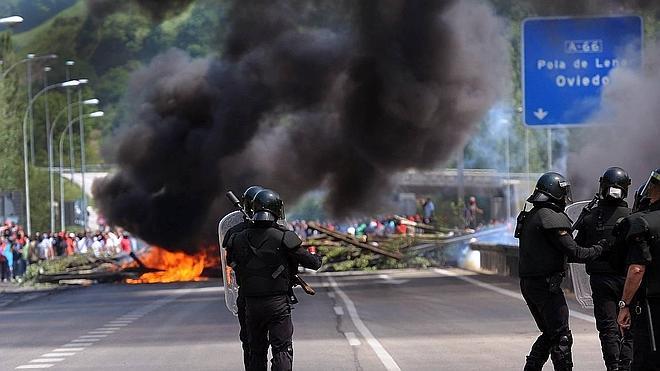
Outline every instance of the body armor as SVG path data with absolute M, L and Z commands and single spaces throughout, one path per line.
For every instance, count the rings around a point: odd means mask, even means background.
M 618 221 L 630 215 L 631 211 L 623 201 L 613 203 L 605 201 L 601 199 L 596 207 L 589 212 L 575 228 L 578 232 L 576 239 L 577 243 L 582 246 L 588 246 L 596 244 L 602 239 L 605 239 L 613 245 L 617 239 L 613 236 L 612 232 Z M 586 270 L 588 274 L 613 274 L 625 276 L 625 251 L 616 251 L 618 252 L 605 257 L 600 257 L 594 261 L 586 263 Z
M 563 229 L 567 231 L 571 229 L 571 224 L 570 220 L 566 214 L 554 208 L 545 206 L 538 205 L 528 212 L 523 211 L 526 215 L 518 218 L 522 221 L 522 227 L 518 226 L 520 242 L 519 255 L 520 253 L 519 266 L 519 273 L 520 277 L 533 277 L 548 276 L 564 271 L 566 266 L 566 257 L 564 253 L 556 248 L 548 237 L 547 234 L 549 230 L 554 230 Z
M 273 224 L 268 226 L 252 225 L 240 232 L 233 234 L 227 244 L 232 256 L 232 260 L 237 266 L 240 282 L 240 294 L 246 296 L 265 296 L 287 294 L 290 284 L 290 263 L 287 257 L 287 250 L 296 248 L 300 245 L 301 241 L 295 233 L 277 225 Z
M 626 240 L 631 248 L 638 248 L 645 244 L 640 244 L 641 241 L 645 241 L 649 251 L 643 251 L 644 255 L 649 261 L 644 276 L 641 288 L 639 292 L 645 293 L 647 297 L 654 298 L 660 298 L 660 202 L 655 202 L 648 210 L 632 214 L 627 218 L 628 230 L 626 236 Z

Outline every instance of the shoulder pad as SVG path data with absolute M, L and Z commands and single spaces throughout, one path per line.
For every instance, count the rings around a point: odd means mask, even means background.
M 231 233 L 233 234 L 229 234 L 225 237 L 225 241 L 223 241 L 225 245 L 223 246 L 227 249 L 229 249 L 233 247 L 234 240 L 236 236 L 236 233 Z
M 553 210 L 549 208 L 543 208 L 539 209 L 537 213 L 539 218 L 543 229 L 566 229 L 570 230 L 572 226 L 570 220 L 566 214 L 562 212 L 558 212 Z
M 287 230 L 284 234 L 282 242 L 284 246 L 288 249 L 292 249 L 296 248 L 302 244 L 302 241 L 295 232 Z
M 649 231 L 649 226 L 646 220 L 642 216 L 635 214 L 627 218 L 629 225 L 627 236 L 628 239 L 637 236 L 643 235 Z

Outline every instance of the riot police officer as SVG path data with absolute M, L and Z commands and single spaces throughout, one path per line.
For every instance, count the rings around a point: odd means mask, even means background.
M 630 332 L 626 331 L 622 334 L 617 323 L 618 303 L 622 295 L 625 278 L 625 256 L 614 255 L 602 256 L 595 260 L 586 264 L 586 270 L 590 277 L 596 324 L 600 339 L 604 362 L 608 371 L 619 370 L 629 370 L 632 359 L 632 340 Z M 582 246 L 589 246 L 598 243 L 601 239 L 605 239 L 611 244 L 615 244 L 616 240 L 612 232 L 618 221 L 629 215 L 631 211 L 625 200 L 631 180 L 627 173 L 619 167 L 609 167 L 599 180 L 599 191 L 595 199 L 597 203 L 593 206 L 585 208 L 573 228 L 578 231 L 575 241 Z
M 288 293 L 291 280 L 291 264 L 298 264 L 310 269 L 317 269 L 322 265 L 319 257 L 311 254 L 301 247 L 302 241 L 295 233 L 277 224 L 277 219 L 283 219 L 283 203 L 278 194 L 271 190 L 265 189 L 257 193 L 253 202 L 253 222 L 245 229 L 230 236 L 227 245 L 228 260 L 237 266 L 237 272 L 240 278 L 240 291 L 246 302 L 246 322 L 248 329 L 250 355 L 249 370 L 267 370 L 267 353 L 269 342 L 272 349 L 272 370 L 291 370 L 293 360 L 291 306 Z
M 242 344 L 244 363 L 245 369 L 248 369 L 250 354 L 248 331 L 246 323 L 245 298 L 241 293 L 239 288 L 239 294 L 236 301 L 238 312 L 239 325 L 240 329 L 239 333 L 239 337 Z M 253 217 L 253 202 L 254 198 L 259 191 L 263 190 L 263 187 L 256 185 L 247 188 L 243 194 L 242 199 L 243 208 L 249 217 Z M 226 246 L 232 234 L 239 232 L 247 228 L 249 221 L 244 219 L 243 221 L 228 230 L 223 241 L 223 246 Z M 237 282 L 240 287 L 240 275 L 237 274 Z
M 644 208 L 636 211 L 623 221 L 622 228 L 626 241 L 628 269 L 622 297 L 619 303 L 620 310 L 618 320 L 620 326 L 625 329 L 632 327 L 634 352 L 632 370 L 660 370 L 660 353 L 657 348 L 658 344 L 660 327 L 658 323 L 660 318 L 660 185 L 660 169 L 656 169 L 638 193 L 635 204 Z
M 586 248 L 578 246 L 571 236 L 572 226 L 569 218 L 564 212 L 565 205 L 572 202 L 570 184 L 561 174 L 549 172 L 542 175 L 537 182 L 534 193 L 526 200 L 534 205 L 529 212 L 523 210 L 518 217 L 515 235 L 519 240 L 519 271 L 521 292 L 541 333 L 533 345 L 526 359 L 525 371 L 540 371 L 550 356 L 556 370 L 572 370 L 572 336 L 569 328 L 568 317 L 569 312 L 563 292 L 560 286 L 565 274 L 567 257 L 577 261 L 590 261 L 601 255 L 605 242 Z

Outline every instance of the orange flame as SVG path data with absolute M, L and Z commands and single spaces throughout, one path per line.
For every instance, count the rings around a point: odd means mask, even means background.
M 140 259 L 147 268 L 159 269 L 163 271 L 145 273 L 137 279 L 127 279 L 126 282 L 131 284 L 148 283 L 163 283 L 187 281 L 195 281 L 206 280 L 201 275 L 204 268 L 211 266 L 217 266 L 219 258 L 211 252 L 216 249 L 208 248 L 193 256 L 180 252 L 172 252 L 156 246 L 151 246 L 147 253 L 140 256 Z

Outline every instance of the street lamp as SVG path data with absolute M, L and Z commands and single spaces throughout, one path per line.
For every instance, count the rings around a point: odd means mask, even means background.
M 12 65 L 2 73 L 1 78 L 4 79 L 11 70 L 12 70 L 19 65 L 26 62 L 31 61 L 53 59 L 57 58 L 57 54 L 51 54 L 39 56 L 37 56 L 34 54 L 29 54 L 28 53 L 27 58 L 21 60 L 17 62 Z
M 29 102 L 24 116 L 22 130 L 23 128 L 23 147 L 24 167 L 25 189 L 26 219 L 27 234 L 31 236 L 30 202 L 29 185 L 28 151 L 27 140 L 27 128 L 28 116 L 31 111 L 32 106 L 38 97 L 50 90 L 60 88 L 80 85 L 80 81 L 76 80 L 72 80 L 55 84 L 46 87 L 37 93 Z
M 60 176 L 60 208 L 61 230 L 64 231 L 66 226 L 65 225 L 64 193 L 63 172 L 63 143 L 64 135 L 67 131 L 78 119 L 78 118 L 69 121 L 67 125 L 62 131 L 59 138 L 59 152 L 60 170 L 59 168 Z M 95 118 L 104 116 L 104 111 L 97 111 L 86 115 L 91 118 Z M 83 214 L 86 215 L 86 210 L 83 210 Z M 73 177 L 71 180 L 73 181 Z
M 82 180 L 81 184 L 82 188 L 82 201 L 84 210 L 86 210 L 87 204 L 87 198 L 85 190 L 85 163 L 85 148 L 84 129 L 83 116 L 84 118 L 83 109 L 83 105 L 79 103 L 79 128 L 80 142 L 81 164 L 81 168 Z M 87 213 L 83 211 L 83 217 L 84 229 L 86 232 L 87 224 Z M 78 89 L 78 98 L 80 103 L 82 103 L 82 89 Z M 80 84 L 88 84 L 88 79 L 79 79 Z
M 14 25 L 17 24 L 21 23 L 25 20 L 20 16 L 15 15 L 17 16 L 12 16 L 1 18 L 0 19 L 0 24 Z
M 73 128 L 70 126 L 68 130 L 69 140 L 69 157 L 70 173 L 72 180 L 75 166 L 74 157 L 73 134 Z M 67 105 L 67 122 L 71 121 L 72 117 L 71 104 L 71 89 L 66 89 Z M 71 60 L 67 60 L 65 63 L 65 73 L 67 81 L 71 79 L 70 73 L 70 69 L 75 65 L 75 61 Z
M 70 112 L 72 107 L 67 106 L 58 113 L 55 118 L 47 133 L 47 141 L 48 161 L 49 177 L 50 199 L 50 211 L 51 231 L 55 231 L 55 215 L 54 198 L 53 175 L 53 147 L 52 143 L 54 130 L 59 119 L 65 112 Z M 85 100 L 81 103 L 84 105 L 98 105 L 99 100 L 95 98 Z M 78 101 L 74 105 L 80 104 Z M 62 164 L 62 160 L 60 158 L 60 164 Z

